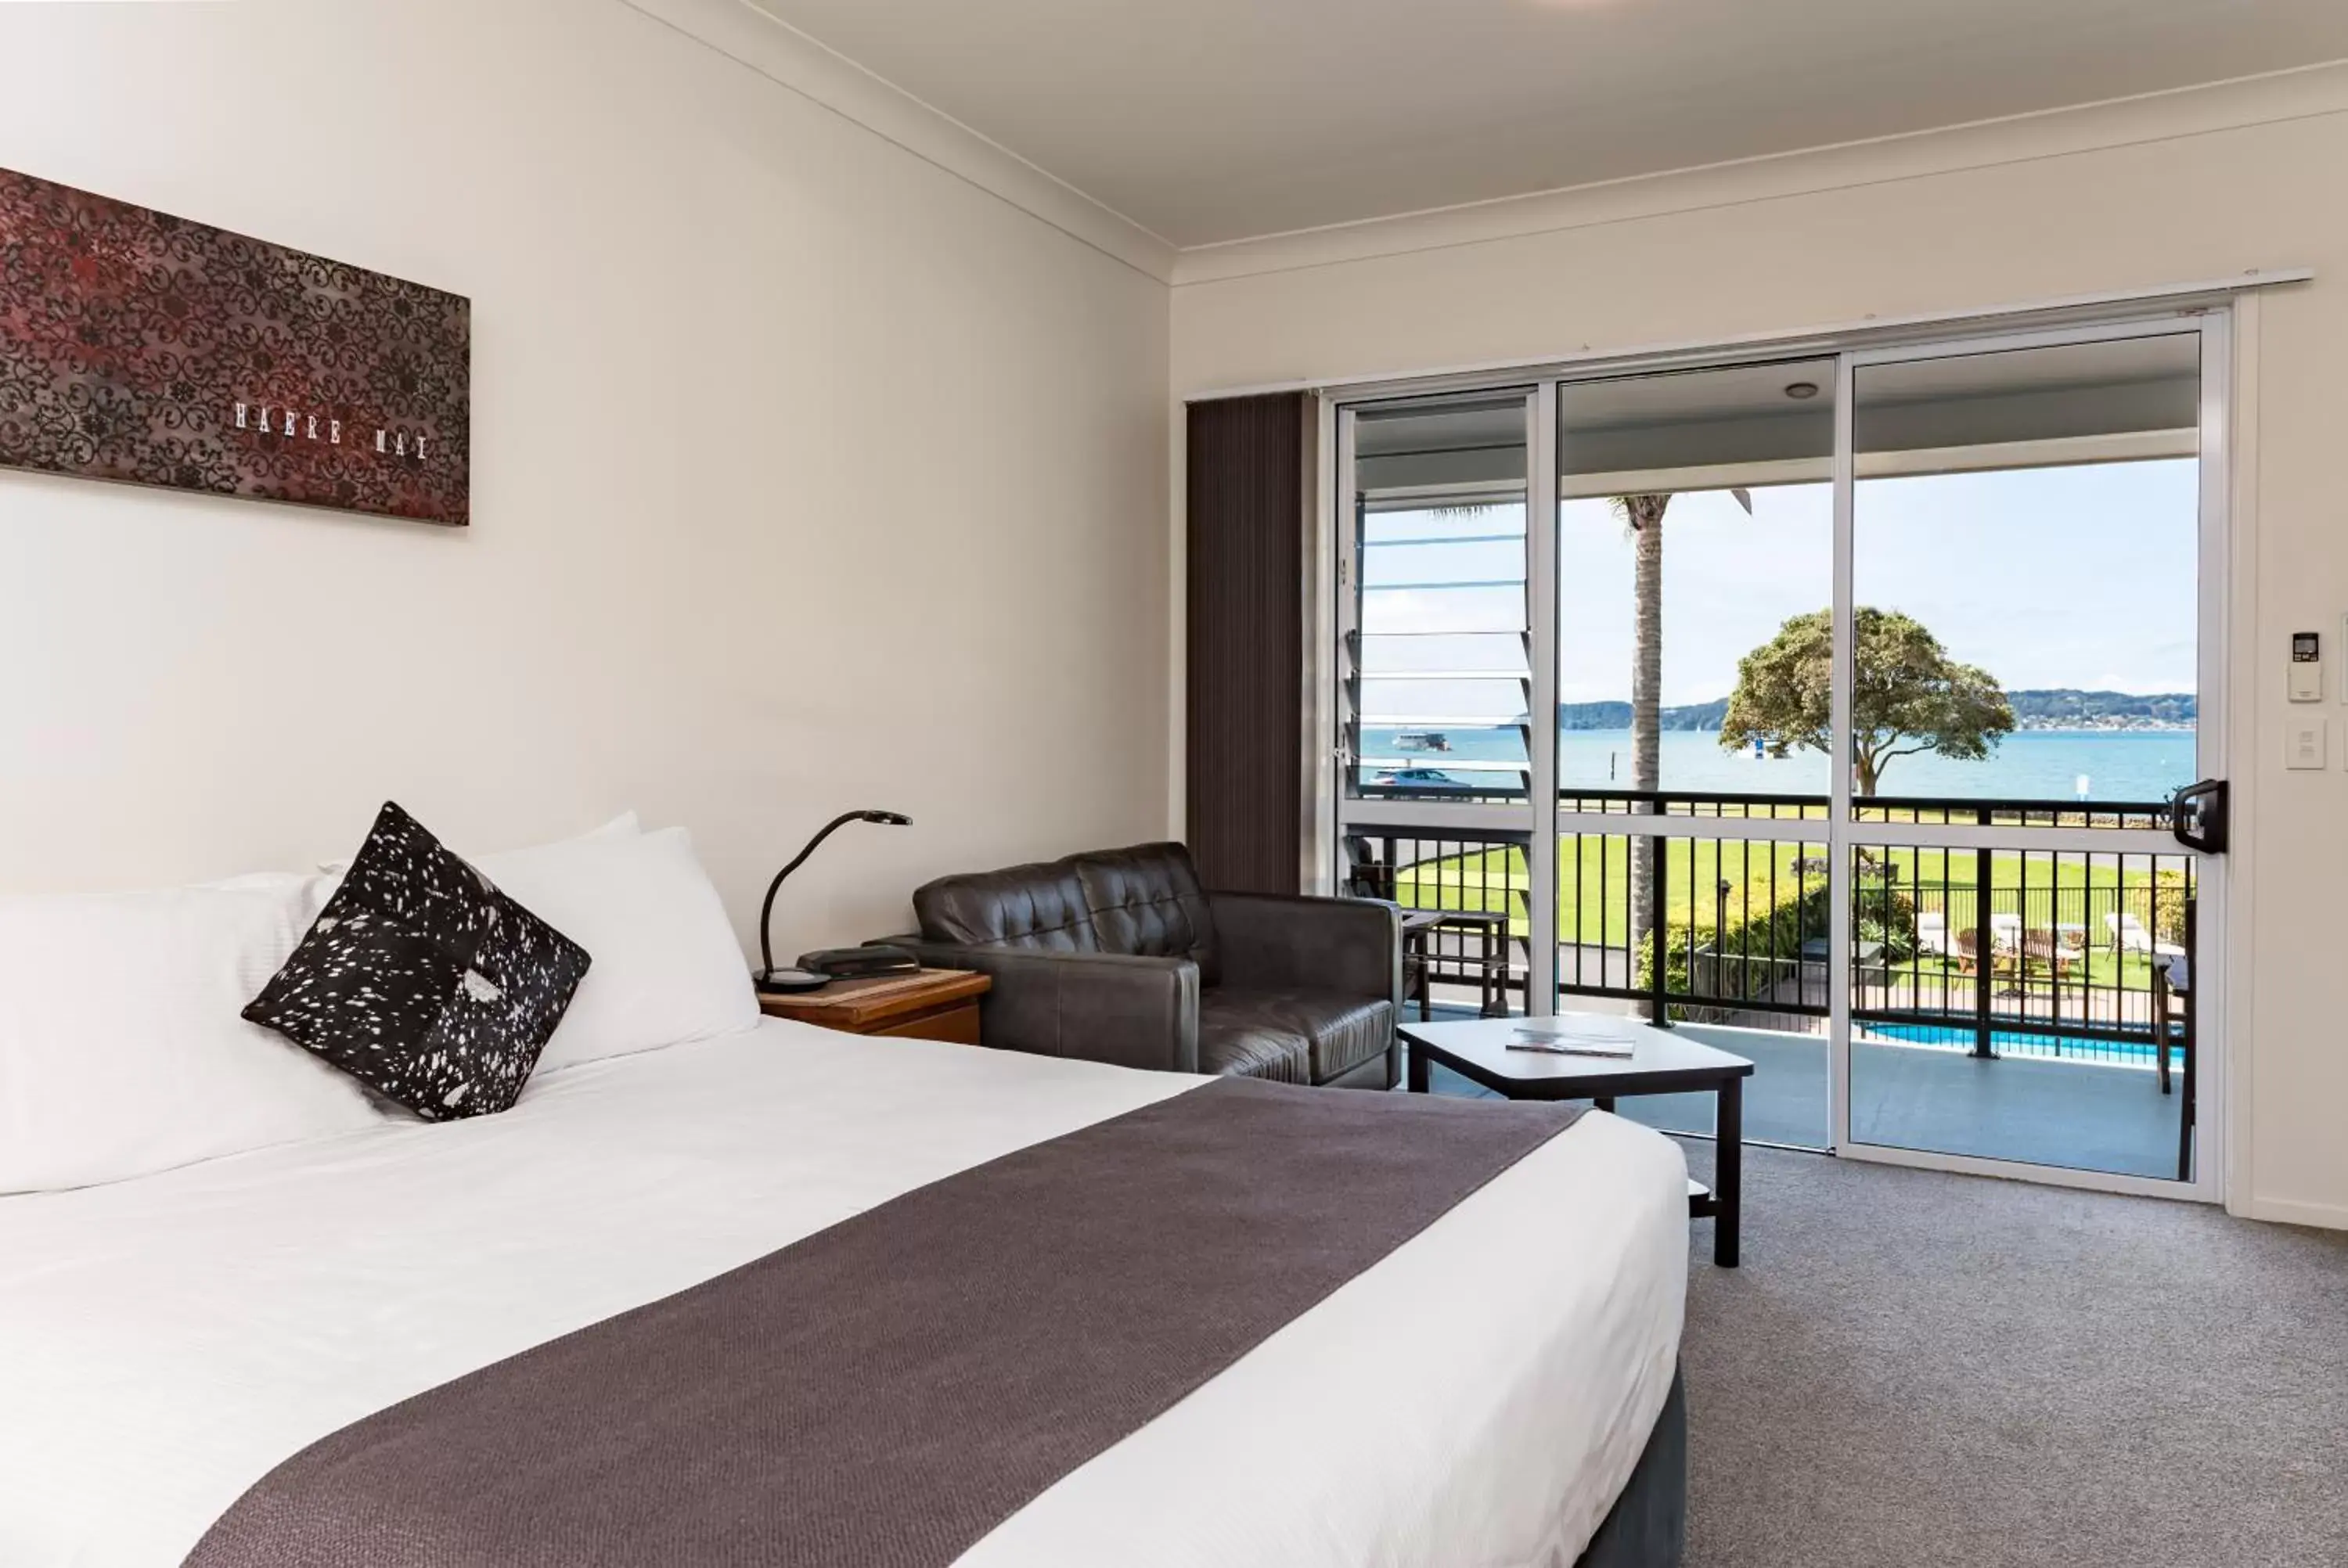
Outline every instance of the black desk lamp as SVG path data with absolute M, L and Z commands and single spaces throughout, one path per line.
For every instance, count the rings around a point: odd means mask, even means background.
M 807 967 L 808 955 L 802 957 L 800 968 L 778 969 L 772 963 L 770 931 L 772 907 L 779 886 L 833 832 L 850 822 L 860 821 L 890 825 L 911 825 L 911 818 L 897 812 L 861 810 L 844 813 L 822 827 L 773 878 L 765 895 L 761 913 L 761 968 L 755 980 L 760 989 L 784 992 L 814 989 L 836 977 L 822 968 Z M 874 948 L 872 953 L 891 956 L 892 968 L 911 964 L 911 955 L 895 948 Z

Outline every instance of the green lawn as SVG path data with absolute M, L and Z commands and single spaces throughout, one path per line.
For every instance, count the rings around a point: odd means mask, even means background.
M 1673 837 L 1664 841 L 1666 919 L 1677 940 L 1692 923 L 1702 940 L 1713 931 L 1723 900 L 1731 929 L 1822 886 L 1827 879 L 1824 846 Z M 2090 960 L 2110 973 L 2092 977 L 2109 984 L 2116 977 L 2103 915 L 2123 907 L 2150 928 L 2155 926 L 2153 874 L 2105 861 L 2090 866 L 2038 854 L 1998 852 L 1990 857 L 1993 893 L 2028 894 L 2027 924 L 2035 927 L 2059 922 L 2085 925 Z M 1631 838 L 1591 835 L 1565 839 L 1560 845 L 1558 940 L 1620 946 L 1628 927 Z M 1396 896 L 1410 907 L 1506 912 L 1516 936 L 1529 934 L 1529 875 L 1523 850 L 1499 846 L 1420 863 L 1399 873 Z M 1971 920 L 1980 866 L 1973 850 L 1895 849 L 1885 851 L 1895 897 L 1929 910 L 1953 905 L 1960 920 Z M 2161 881 L 2162 934 L 2174 935 L 2181 875 L 2170 871 Z M 1870 914 L 1883 904 L 1879 871 L 1861 886 L 1861 913 Z M 2012 897 L 1997 899 L 1996 907 L 2015 908 Z M 2146 964 L 2141 957 L 2128 956 L 2131 969 Z

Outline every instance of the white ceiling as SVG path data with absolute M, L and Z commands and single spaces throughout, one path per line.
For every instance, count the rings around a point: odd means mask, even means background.
M 2348 57 L 2348 0 L 748 0 L 793 27 L 1178 246 L 1190 247 L 2091 102 Z

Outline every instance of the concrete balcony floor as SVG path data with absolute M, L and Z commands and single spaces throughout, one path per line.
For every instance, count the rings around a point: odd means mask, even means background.
M 1962 1050 L 1862 1042 L 1852 1046 L 1852 1132 L 1862 1143 L 2171 1180 L 2177 1179 L 2183 1082 L 2165 1096 L 2149 1069 L 2013 1057 L 1982 1061 Z M 1683 1023 L 1684 1032 L 1756 1063 L 1744 1097 L 1746 1140 L 1822 1149 L 1828 1142 L 1828 1050 L 1823 1035 Z M 1620 1113 L 1666 1132 L 1711 1133 L 1715 1103 L 1710 1094 L 1624 1098 Z M 1483 1089 L 1437 1067 L 1432 1080 L 1437 1092 L 1484 1094 Z M 1437 1016 L 1473 1017 L 1473 1009 L 1437 1006 Z

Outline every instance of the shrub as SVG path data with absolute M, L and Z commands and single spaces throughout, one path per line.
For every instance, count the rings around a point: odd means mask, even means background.
M 2187 874 L 2182 869 L 2157 871 L 2152 892 L 2152 927 L 2157 939 L 2183 946 L 2185 939 L 2187 908 L 2189 901 Z
M 1698 958 L 1721 956 L 1713 968 L 1711 990 L 1695 999 L 1696 1005 L 1766 1001 L 1775 982 L 1798 971 L 1792 967 L 1806 941 L 1829 934 L 1832 888 L 1817 883 L 1798 893 L 1790 891 L 1774 906 L 1750 912 L 1743 920 L 1732 920 L 1708 942 L 1701 931 L 1694 933 Z M 1853 924 L 1856 939 L 1880 945 L 1879 962 L 1897 963 L 1911 960 L 1917 952 L 1914 901 L 1904 891 L 1863 890 Z M 1666 956 L 1665 981 L 1668 991 L 1684 996 L 1692 989 L 1688 930 L 1673 930 Z M 1635 964 L 1637 989 L 1651 989 L 1653 977 L 1653 935 L 1643 939 Z M 1683 1016 L 1686 1009 L 1674 1005 L 1673 1017 Z

